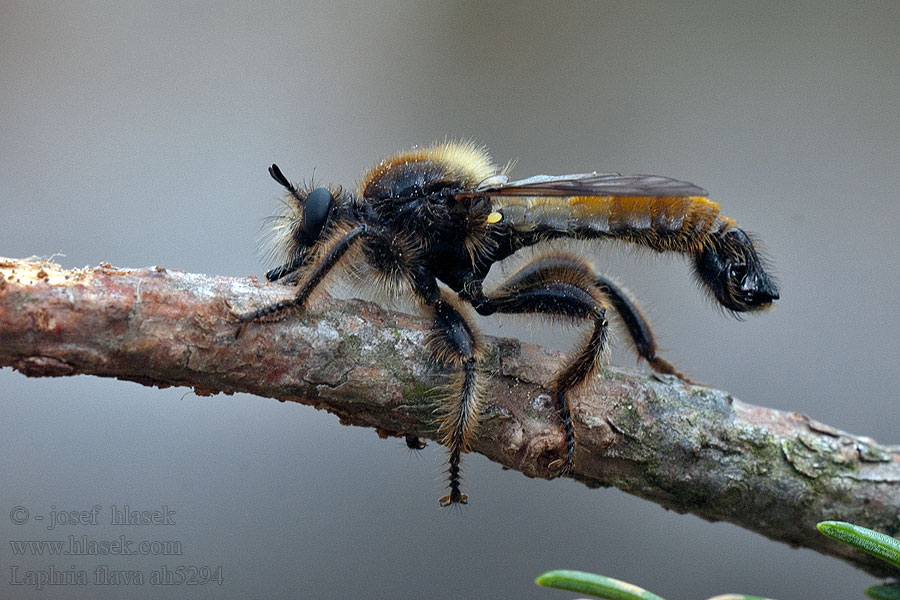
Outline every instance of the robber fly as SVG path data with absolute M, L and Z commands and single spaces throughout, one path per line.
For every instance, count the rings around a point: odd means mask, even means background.
M 270 321 L 305 307 L 310 295 L 334 268 L 349 267 L 355 275 L 413 299 L 433 319 L 425 347 L 434 361 L 456 372 L 438 424 L 442 442 L 448 449 L 448 494 L 439 500 L 444 506 L 468 501 L 461 489 L 460 463 L 478 418 L 480 399 L 478 362 L 483 347 L 478 335 L 459 307 L 466 302 L 482 315 L 498 313 L 538 313 L 569 321 L 592 323 L 592 332 L 556 374 L 551 384 L 554 405 L 564 431 L 564 449 L 548 467 L 562 473 L 574 465 L 576 438 L 568 395 L 599 369 L 607 342 L 607 312 L 612 308 L 621 317 L 638 354 L 657 372 L 679 375 L 674 366 L 657 355 L 657 347 L 647 321 L 630 295 L 571 252 L 542 252 L 490 292 L 482 284 L 492 266 L 524 248 L 558 238 L 623 240 L 655 250 L 684 253 L 692 260 L 697 279 L 721 306 L 736 313 L 766 309 L 780 295 L 750 237 L 731 219 L 723 216 L 704 190 L 689 183 L 657 176 L 588 173 L 558 176 L 537 176 L 512 182 L 492 161 L 485 150 L 470 143 L 447 142 L 399 154 L 377 164 L 364 175 L 358 193 L 322 187 L 303 189 L 292 184 L 274 163 L 269 175 L 287 190 L 286 213 L 275 222 L 275 247 L 283 263 L 267 273 L 267 280 L 295 283 L 296 296 L 239 316 L 238 336 L 250 323 Z

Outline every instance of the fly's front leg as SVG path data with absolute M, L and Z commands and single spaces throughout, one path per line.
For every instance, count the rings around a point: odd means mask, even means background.
M 301 284 L 294 298 L 266 306 L 254 311 L 238 315 L 239 326 L 235 333 L 235 338 L 239 337 L 250 323 L 260 321 L 265 322 L 275 320 L 282 317 L 287 311 L 303 309 L 311 294 L 329 273 L 341 260 L 358 239 L 366 232 L 367 228 L 366 224 L 360 224 L 333 240 L 319 259 L 313 266 Z

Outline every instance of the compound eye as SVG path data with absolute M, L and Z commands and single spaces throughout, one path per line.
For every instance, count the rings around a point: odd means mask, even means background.
M 334 199 L 330 191 L 325 188 L 316 188 L 307 196 L 303 212 L 302 223 L 303 232 L 307 241 L 312 242 L 317 240 L 326 222 L 331 209 L 333 205 Z

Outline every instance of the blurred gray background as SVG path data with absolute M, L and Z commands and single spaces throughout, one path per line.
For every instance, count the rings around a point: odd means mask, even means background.
M 597 246 L 590 259 L 640 297 L 668 358 L 699 380 L 728 390 L 746 402 L 806 413 L 835 427 L 899 444 L 896 381 L 900 243 L 900 6 L 897 2 L 483 3 L 328 3 L 44 2 L 3 0 L 0 17 L 0 256 L 53 255 L 67 268 L 109 263 L 241 276 L 265 272 L 256 246 L 263 218 L 277 210 L 280 191 L 265 170 L 275 160 L 292 179 L 310 178 L 353 186 L 363 171 L 386 154 L 447 137 L 477 139 L 502 163 L 517 157 L 514 176 L 599 170 L 661 174 L 696 182 L 768 247 L 784 294 L 772 312 L 742 322 L 723 316 L 701 297 L 684 260 Z M 563 598 L 565 593 L 535 587 L 532 579 L 547 568 L 579 568 L 625 579 L 676 600 L 734 591 L 784 598 L 860 597 L 872 579 L 831 558 L 786 547 L 732 526 L 673 513 L 614 489 L 590 490 L 572 481 L 533 481 L 474 455 L 466 459 L 466 483 L 473 502 L 462 511 L 440 510 L 442 448 L 411 455 L 400 440 L 380 440 L 371 430 L 341 427 L 336 417 L 304 407 L 251 396 L 196 397 L 185 389 L 158 389 L 87 377 L 31 380 L 6 368 L 0 372 L 0 595 L 4 598 L 277 598 Z M 112 506 L 176 511 L 174 525 L 131 528 L 130 539 L 181 541 L 182 556 L 15 557 L 10 540 L 118 539 L 122 528 L 11 523 L 8 512 L 21 505 L 33 516 L 96 506 L 107 520 Z M 154 571 L 163 566 L 222 566 L 222 586 L 11 586 L 11 570 L 45 570 L 49 567 Z M 513 336 L 521 331 L 510 319 L 481 322 L 483 331 Z M 554 346 L 567 349 L 574 336 L 552 330 Z M 617 349 L 613 363 L 632 367 L 635 358 Z

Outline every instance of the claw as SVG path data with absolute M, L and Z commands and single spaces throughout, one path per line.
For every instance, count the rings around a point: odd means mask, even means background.
M 405 434 L 405 441 L 408 448 L 412 450 L 421 450 L 425 448 L 427 444 L 416 436 L 409 434 Z
M 574 461 L 568 457 L 557 459 L 548 464 L 548 468 L 555 477 L 559 477 L 572 470 L 574 466 Z
M 252 319 L 247 319 L 242 315 L 233 315 L 236 316 L 239 323 L 238 327 L 234 335 L 234 339 L 238 339 L 243 333 L 246 329 Z
M 456 490 L 452 490 L 450 494 L 444 496 L 439 499 L 439 502 L 442 507 L 447 507 L 456 504 L 467 504 L 467 495 Z

